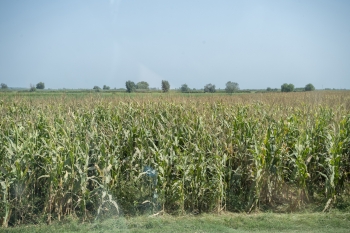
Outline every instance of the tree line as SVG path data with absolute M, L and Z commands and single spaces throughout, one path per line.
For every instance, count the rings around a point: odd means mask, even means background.
M 132 81 L 128 80 L 125 84 L 126 88 L 126 92 L 134 92 L 138 89 L 149 90 L 149 85 L 146 81 L 142 81 L 136 84 Z M 231 93 L 235 92 L 239 90 L 239 85 L 238 83 L 230 81 L 226 83 L 226 87 L 225 90 L 227 93 Z M 216 92 L 216 86 L 210 83 L 204 86 L 204 92 L 212 93 Z M 170 89 L 170 85 L 168 81 L 166 80 L 162 80 L 161 85 L 162 92 L 168 92 Z M 190 89 L 187 84 L 182 84 L 180 88 L 179 89 L 181 92 L 186 93 L 192 92 L 192 91 L 191 87 Z M 94 89 L 96 89 L 95 86 Z
M 147 90 L 149 89 L 149 85 L 146 81 L 142 81 L 136 84 L 132 81 L 131 82 L 130 80 L 126 82 L 126 91 L 130 93 L 136 91 L 136 89 L 142 89 Z M 227 93 L 232 93 L 237 92 L 240 90 L 239 85 L 238 83 L 230 81 L 229 80 L 226 84 L 225 91 Z M 289 84 L 285 83 L 281 86 L 280 92 L 292 92 L 296 90 L 293 84 Z M 205 85 L 203 89 L 204 93 L 215 93 L 216 91 L 216 86 L 210 83 Z M 178 89 L 183 93 L 188 93 L 196 91 L 194 90 L 196 89 L 192 89 L 186 84 L 182 84 L 180 88 Z M 162 84 L 161 84 L 163 93 L 164 92 L 168 92 L 170 88 L 170 85 L 168 81 L 164 80 L 162 80 Z M 303 88 L 298 88 L 298 91 L 314 91 L 315 89 L 314 85 L 310 83 Z M 280 91 L 277 88 L 273 89 L 269 87 L 265 90 L 268 92 L 276 91 Z
M 293 84 L 289 84 L 285 83 L 282 85 L 281 86 L 281 92 L 291 92 L 295 91 L 296 88 L 295 88 Z M 315 89 L 314 85 L 310 83 L 308 84 L 303 88 L 299 88 L 299 91 L 314 91 Z M 275 91 L 277 91 L 277 89 L 271 89 L 269 86 L 267 89 L 268 92 Z
M 128 80 L 125 84 L 126 88 L 126 92 L 135 92 L 137 89 L 142 90 L 150 90 L 149 85 L 146 81 L 142 81 L 135 84 L 133 81 Z M 314 91 L 315 89 L 314 85 L 310 83 L 303 88 L 295 88 L 293 84 L 284 83 L 281 86 L 280 92 L 307 91 Z M 225 88 L 225 92 L 232 93 L 236 92 L 240 90 L 238 83 L 230 81 L 228 81 Z M 209 83 L 204 86 L 203 91 L 206 93 L 216 93 L 216 85 Z M 168 92 L 170 89 L 170 83 L 166 80 L 162 80 L 161 85 L 162 92 Z M 45 89 L 45 84 L 42 82 L 40 82 L 35 85 L 30 85 L 30 91 L 36 91 L 36 89 Z M 179 90 L 183 93 L 188 93 L 193 92 L 194 89 L 192 89 L 186 84 L 182 84 Z M 280 91 L 277 88 L 273 89 L 269 87 L 265 90 L 269 92 Z M 1 89 L 8 89 L 8 87 L 5 83 L 1 83 Z M 99 91 L 102 90 L 99 86 L 94 86 L 92 90 Z M 102 89 L 106 90 L 110 90 L 110 86 L 104 85 Z
M 30 88 L 29 90 L 32 91 L 36 91 L 36 89 L 45 89 L 45 84 L 42 82 L 37 83 L 36 85 L 32 85 L 31 83 Z M 7 84 L 3 83 L 0 84 L 1 89 L 8 89 L 8 88 Z

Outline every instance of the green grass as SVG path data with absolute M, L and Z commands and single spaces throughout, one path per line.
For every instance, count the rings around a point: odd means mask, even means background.
M 136 232 L 234 232 L 316 232 L 320 233 L 325 232 L 349 232 L 350 226 L 350 213 L 333 212 L 331 213 L 312 213 L 282 214 L 268 213 L 250 214 L 252 215 L 226 213 L 221 215 L 211 214 L 207 214 L 196 216 L 189 215 L 185 216 L 177 217 L 167 215 L 155 217 L 143 216 L 128 218 L 121 218 L 109 219 L 101 222 L 87 223 L 80 223 L 75 220 L 67 221 L 63 223 L 55 223 L 49 226 L 45 225 L 25 226 L 3 229 L 0 230 L 2 232 L 14 233 L 17 232 L 25 233 L 40 232 Z

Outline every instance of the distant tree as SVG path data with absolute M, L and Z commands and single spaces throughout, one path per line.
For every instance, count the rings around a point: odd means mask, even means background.
M 226 87 L 225 89 L 227 93 L 231 93 L 235 92 L 239 90 L 239 85 L 238 83 L 229 81 L 229 82 L 226 83 Z
M 135 91 L 136 87 L 135 83 L 129 80 L 130 81 L 127 81 L 125 85 L 126 85 L 126 91 L 130 93 Z
M 136 84 L 136 89 L 149 89 L 149 84 L 147 82 L 143 81 L 139 82 Z
M 213 85 L 210 83 L 204 86 L 204 92 L 208 92 L 213 93 L 216 91 L 215 86 L 216 85 Z
M 315 90 L 315 86 L 314 88 L 313 84 L 310 83 L 305 86 L 305 91 L 314 91 Z
M 168 81 L 164 80 L 162 80 L 161 87 L 162 87 L 162 91 L 164 92 L 168 92 L 170 89 L 170 85 Z
M 266 91 L 269 92 L 271 92 L 273 90 L 269 87 L 267 87 Z
M 182 93 L 186 93 L 190 92 L 190 89 L 187 84 L 183 84 L 180 88 L 180 89 Z
M 102 89 L 98 86 L 94 86 L 93 89 L 94 90 L 98 91 L 98 90 Z
M 6 84 L 2 83 L 1 84 L 1 89 L 7 89 L 8 87 Z
M 294 91 L 294 87 L 295 88 L 293 84 L 289 84 L 289 89 L 292 93 Z
M 103 88 L 103 90 L 110 90 L 110 87 L 106 85 L 104 85 Z
M 281 92 L 293 92 L 294 90 L 294 85 L 292 84 L 283 83 L 285 84 L 281 85 Z
M 43 82 L 39 82 L 36 86 L 36 89 L 44 89 L 45 88 L 45 84 Z
M 287 83 L 283 83 L 285 84 L 281 85 L 281 92 L 287 92 L 289 89 L 289 87 Z

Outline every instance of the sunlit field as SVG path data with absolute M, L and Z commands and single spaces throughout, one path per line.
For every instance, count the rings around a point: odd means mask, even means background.
M 350 172 L 350 91 L 315 91 L 296 93 L 213 94 L 169 94 L 85 93 L 81 94 L 57 93 L 12 93 L 0 92 L 0 223 L 3 227 L 42 222 L 50 223 L 72 218 L 87 221 L 110 218 L 118 216 L 159 215 L 169 214 L 176 215 L 231 212 L 252 213 L 263 211 L 290 213 L 312 206 L 319 212 L 348 207 Z

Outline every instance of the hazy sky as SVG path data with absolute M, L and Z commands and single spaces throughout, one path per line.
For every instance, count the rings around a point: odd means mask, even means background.
M 28 87 L 41 81 L 49 88 L 91 88 L 95 86 L 125 87 L 126 80 L 139 81 L 147 81 L 151 87 L 159 87 L 162 79 L 168 80 L 172 88 L 178 88 L 185 83 L 191 88 L 203 88 L 204 84 L 213 83 L 218 88 L 224 88 L 227 81 L 233 81 L 239 83 L 241 89 L 274 87 L 279 87 L 285 82 L 292 83 L 297 87 L 303 87 L 308 83 L 313 83 L 316 88 L 350 88 L 350 0 L 328 0 L 277 0 L 273 1 L 193 0 L 63 0 L 56 1 L 39 0 L 1 0 L 0 5 L 0 82 L 5 83 L 10 87 Z

